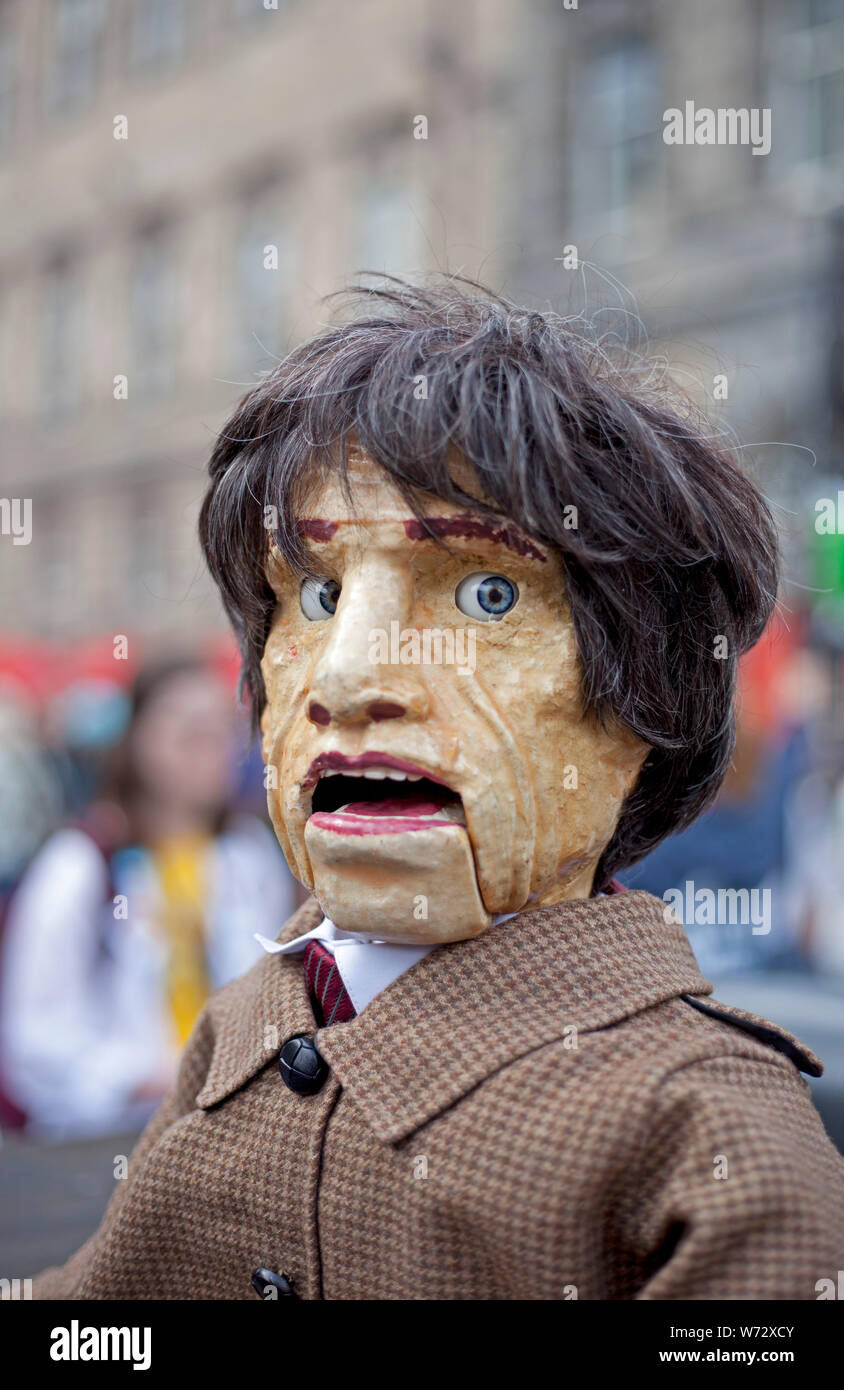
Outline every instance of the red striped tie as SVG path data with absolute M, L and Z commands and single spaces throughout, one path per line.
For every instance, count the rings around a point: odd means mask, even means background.
M 321 942 L 312 939 L 306 947 L 304 955 L 305 981 L 317 1022 L 321 1026 L 329 1026 L 334 1023 L 349 1021 L 357 1015 L 349 995 L 343 984 L 334 954 Z

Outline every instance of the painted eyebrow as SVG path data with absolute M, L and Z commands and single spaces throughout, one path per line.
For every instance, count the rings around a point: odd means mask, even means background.
M 433 535 L 442 537 L 483 538 L 503 545 L 521 556 L 531 558 L 546 564 L 547 558 L 527 537 L 523 536 L 515 526 L 507 522 L 498 523 L 467 514 L 449 517 L 426 517 L 424 526 L 417 518 L 407 519 L 403 524 L 408 538 L 414 540 L 428 539 Z
M 300 519 L 297 524 L 300 536 L 318 542 L 326 542 L 330 540 L 338 529 L 338 523 L 323 519 L 316 518 Z
M 405 519 L 403 524 L 408 540 L 424 540 L 433 537 L 458 537 L 468 539 L 482 538 L 502 544 L 519 555 L 546 563 L 548 558 L 526 537 L 521 534 L 516 527 L 507 522 L 497 523 L 466 514 L 455 516 L 425 517 L 425 526 L 416 518 Z M 304 538 L 323 543 L 328 542 L 338 530 L 339 523 L 319 518 L 308 518 L 298 521 L 299 531 Z

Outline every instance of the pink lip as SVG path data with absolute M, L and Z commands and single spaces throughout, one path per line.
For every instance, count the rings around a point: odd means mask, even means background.
M 443 786 L 448 785 L 443 779 L 423 768 L 392 755 L 375 751 L 370 751 L 356 756 L 348 756 L 338 752 L 328 752 L 320 754 L 313 760 L 302 782 L 302 789 L 306 790 L 315 785 L 323 771 L 330 770 L 358 769 L 375 766 L 382 766 L 424 777 Z
M 447 820 L 436 820 L 430 817 L 390 816 L 376 815 L 369 817 L 347 815 L 341 812 L 317 812 L 310 817 L 309 824 L 339 834 L 363 836 L 367 835 L 404 833 L 438 827 L 452 828 L 461 823 Z

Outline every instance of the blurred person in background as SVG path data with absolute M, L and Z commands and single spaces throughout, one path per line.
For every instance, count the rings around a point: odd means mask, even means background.
M 689 828 L 668 839 L 624 878 L 631 888 L 642 889 L 664 898 L 669 888 L 682 894 L 684 924 L 701 971 L 714 982 L 744 971 L 798 966 L 801 962 L 799 944 L 787 913 L 782 884 L 785 812 L 792 789 L 805 769 L 806 749 L 802 731 L 795 730 L 778 742 L 769 741 L 740 710 L 737 720 L 737 737 L 733 763 L 715 805 Z M 720 891 L 756 891 L 754 902 L 768 905 L 768 914 L 759 921 L 727 920 L 708 921 L 701 907 L 689 912 L 702 889 L 717 896 Z
M 115 749 L 125 734 L 131 715 L 130 690 L 111 681 L 75 677 L 62 691 L 46 703 L 43 722 L 46 745 L 62 786 L 65 822 L 86 817 L 89 806 L 102 795 Z
M 3 1093 L 32 1130 L 54 1138 L 133 1128 L 142 1123 L 172 1082 L 179 1053 L 208 994 L 242 973 L 262 954 L 253 933 L 276 929 L 298 905 L 297 889 L 268 828 L 257 818 L 231 810 L 237 779 L 237 731 L 226 686 L 203 663 L 184 658 L 144 670 L 133 687 L 128 728 L 115 752 L 103 799 L 92 803 L 82 821 L 50 836 L 9 902 L 0 958 L 0 1062 Z
M 795 909 L 793 821 L 791 809 L 817 754 L 815 733 L 819 712 L 828 697 L 819 663 L 803 642 L 800 617 L 792 617 L 789 625 L 776 615 L 762 639 L 744 658 L 740 666 L 735 748 L 729 773 L 713 806 L 688 828 L 666 840 L 622 878 L 631 887 L 665 898 L 669 889 L 680 893 L 685 904 L 684 925 L 703 974 L 715 981 L 747 971 L 803 968 L 809 964 Z M 755 905 L 767 905 L 761 921 L 727 920 L 709 921 L 694 899 L 703 890 L 717 896 L 721 891 L 756 893 Z
M 833 769 L 832 785 L 827 770 L 819 767 L 814 769 L 799 787 L 789 814 L 789 871 L 786 881 L 789 909 L 796 923 L 802 956 L 813 970 L 824 977 L 825 984 L 840 989 L 844 986 L 844 778 Z
M 63 802 L 60 780 L 44 750 L 35 715 L 22 702 L 5 692 L 0 692 L 0 910 L 29 860 L 61 817 Z

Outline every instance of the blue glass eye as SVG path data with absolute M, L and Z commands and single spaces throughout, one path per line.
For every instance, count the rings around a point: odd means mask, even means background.
M 518 587 L 514 582 L 501 575 L 482 572 L 476 572 L 462 580 L 455 591 L 455 601 L 459 609 L 468 616 L 480 621 L 494 621 L 501 618 L 514 607 L 518 599 Z
M 303 581 L 300 596 L 300 604 L 303 614 L 311 621 L 325 621 L 335 613 L 340 593 L 340 585 L 335 581 L 328 579 L 309 579 Z

